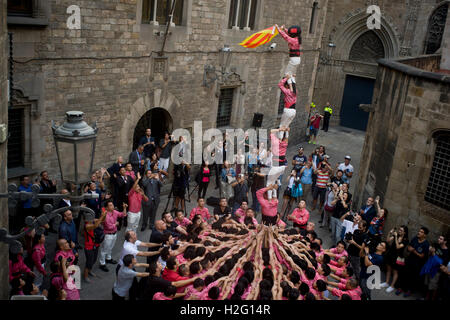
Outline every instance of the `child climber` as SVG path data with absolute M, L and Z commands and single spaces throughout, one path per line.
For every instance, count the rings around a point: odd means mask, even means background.
M 284 25 L 280 28 L 277 24 L 275 26 L 282 37 L 288 42 L 289 52 L 290 59 L 284 73 L 286 74 L 290 74 L 292 77 L 288 82 L 291 90 L 293 92 L 292 83 L 295 83 L 295 79 L 293 76 L 296 74 L 297 67 L 301 64 L 301 45 L 302 41 L 301 36 L 301 28 L 298 26 L 291 26 L 287 31 Z
M 284 95 L 284 109 L 281 120 L 280 124 L 280 128 L 288 128 L 295 117 L 296 113 L 295 107 L 296 107 L 297 96 L 296 87 L 295 83 L 292 83 L 290 87 L 287 82 L 293 77 L 288 73 L 279 83 L 278 85 Z M 289 132 L 287 131 L 284 132 L 280 130 L 279 133 L 279 138 L 282 139 L 284 134 L 287 138 L 289 136 Z

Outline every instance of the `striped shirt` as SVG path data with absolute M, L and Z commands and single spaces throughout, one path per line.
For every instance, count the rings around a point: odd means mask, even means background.
M 329 175 L 330 175 L 328 171 L 324 172 L 323 172 L 319 170 L 317 174 L 316 186 L 319 188 L 326 188 L 329 179 Z

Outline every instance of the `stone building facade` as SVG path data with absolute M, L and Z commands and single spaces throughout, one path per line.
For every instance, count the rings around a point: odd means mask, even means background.
M 431 230 L 430 239 L 436 240 L 439 235 L 450 233 L 450 189 L 449 185 L 450 151 L 450 76 L 440 71 L 441 55 L 428 55 L 414 58 L 406 58 L 395 60 L 381 60 L 378 72 L 372 104 L 369 108 L 370 114 L 369 123 L 361 157 L 361 162 L 355 194 L 355 202 L 360 206 L 369 195 L 380 195 L 384 206 L 389 209 L 385 230 L 389 230 L 393 227 L 405 224 L 410 228 L 410 235 L 415 234 L 420 226 L 425 226 Z
M 7 79 L 8 69 L 8 42 L 6 18 L 6 0 L 0 0 L 0 126 L 6 126 L 8 122 L 8 101 L 7 97 L 8 87 Z M 3 261 L 8 261 L 8 245 L 0 242 L 0 261 L 2 261 L 2 267 L 0 267 L 0 300 L 8 299 L 8 265 Z M 7 193 L 7 143 L 0 137 L 0 193 Z M 7 199 L 3 198 L 0 198 L 0 228 L 8 229 L 8 212 Z
M 435 53 L 438 48 L 443 37 L 446 13 L 449 1 L 433 0 L 354 0 L 350 1 L 330 0 L 328 4 L 324 35 L 322 39 L 320 57 L 314 89 L 313 100 L 322 112 L 324 104 L 329 100 L 334 107 L 330 124 L 335 125 L 339 124 L 361 130 L 365 130 L 369 116 L 358 108 L 359 104 L 366 104 L 371 102 L 377 71 L 376 59 L 383 58 L 388 59 L 411 56 L 415 56 L 426 53 Z M 380 29 L 368 30 L 367 23 L 369 15 L 366 10 L 372 5 L 376 5 L 381 9 Z
M 176 7 L 177 14 L 166 38 L 164 34 L 166 26 L 152 22 L 153 11 L 148 8 L 155 2 L 147 0 L 115 0 L 77 1 L 80 11 L 81 29 L 68 29 L 67 21 L 73 12 L 67 10 L 75 2 L 68 0 L 31 1 L 31 15 L 27 17 L 8 15 L 8 27 L 14 38 L 14 109 L 20 110 L 16 115 L 22 126 L 21 159 L 14 159 L 16 169 L 10 168 L 9 179 L 25 172 L 36 174 L 41 170 L 48 169 L 53 177 L 58 177 L 58 166 L 50 126 L 51 119 L 61 123 L 66 111 L 79 110 L 85 112 L 88 123 L 97 121 L 99 129 L 94 167 L 110 165 L 120 155 L 127 158 L 137 138 L 144 134 L 145 127 L 152 126 L 154 135 L 161 136 L 163 129 L 192 128 L 194 120 L 202 120 L 204 129 L 216 127 L 220 97 L 228 93 L 228 100 L 223 102 L 226 127 L 251 128 L 254 113 L 264 113 L 263 128 L 276 127 L 280 118 L 279 110 L 280 92 L 277 86 L 288 60 L 288 47 L 280 36 L 274 40 L 278 45 L 273 51 L 266 46 L 255 49 L 245 49 L 237 44 L 254 32 L 275 24 L 310 26 L 314 1 L 236 0 L 184 0 L 182 8 Z M 314 15 L 315 33 L 303 32 L 304 55 L 297 79 L 298 93 L 297 116 L 292 128 L 292 143 L 304 136 L 307 116 L 305 106 L 311 102 L 315 77 L 327 8 L 327 0 L 320 0 L 323 9 Z M 227 76 L 214 81 L 221 68 L 219 50 L 227 44 L 232 50 Z M 231 8 L 246 5 L 244 9 L 236 19 Z M 206 65 L 215 67 L 216 76 Z M 157 7 L 167 1 L 157 0 Z M 164 53 L 160 54 L 164 42 Z

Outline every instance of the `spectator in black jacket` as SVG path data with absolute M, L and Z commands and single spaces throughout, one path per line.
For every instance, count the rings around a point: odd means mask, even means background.
M 360 212 L 361 217 L 366 221 L 369 226 L 371 222 L 376 215 L 377 213 L 377 211 L 374 205 L 374 198 L 372 197 L 368 197 L 366 204 L 361 207 Z
M 133 170 L 135 173 L 140 172 L 140 170 L 145 164 L 145 159 L 144 152 L 143 154 L 144 149 L 143 145 L 139 145 L 137 149 L 129 154 L 129 162 L 132 164 Z

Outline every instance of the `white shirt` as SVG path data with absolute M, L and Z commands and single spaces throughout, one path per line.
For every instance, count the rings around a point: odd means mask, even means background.
M 126 297 L 127 294 L 133 283 L 133 280 L 137 273 L 137 272 L 127 267 L 123 266 L 121 266 L 118 273 L 117 278 L 117 279 L 114 284 L 114 290 L 116 294 L 122 297 Z
M 351 221 L 344 219 L 343 224 L 342 222 L 342 227 L 345 228 L 345 233 L 349 233 L 353 234 L 354 231 L 358 229 L 358 223 L 355 224 Z
M 338 170 L 342 170 L 343 172 L 344 173 L 342 179 L 343 177 L 344 182 L 348 183 L 351 178 L 346 176 L 346 172 L 348 169 L 348 172 L 354 172 L 354 169 L 352 165 L 351 164 L 347 165 L 344 164 L 346 163 L 342 163 L 338 166 Z
M 138 247 L 142 242 L 138 240 L 137 239 L 135 243 L 133 243 L 126 241 L 124 243 L 119 262 L 120 265 L 123 265 L 123 259 L 125 255 L 131 254 L 136 258 L 137 253 L 139 252 Z

